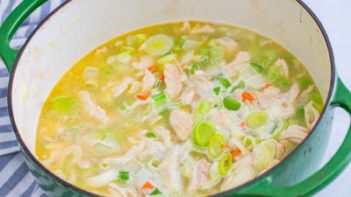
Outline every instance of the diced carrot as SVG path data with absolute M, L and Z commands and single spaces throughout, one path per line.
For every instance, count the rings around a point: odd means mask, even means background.
M 161 74 L 158 79 L 163 82 L 165 80 L 165 76 L 162 74 Z
M 149 94 L 145 93 L 138 93 L 137 95 L 136 93 L 136 98 L 137 98 L 141 100 L 147 100 L 149 98 Z
M 240 126 L 239 124 L 240 128 L 244 129 L 245 127 L 246 126 L 244 121 L 240 122 Z
M 157 70 L 157 66 L 153 66 L 155 65 L 147 67 L 147 69 L 151 72 L 156 72 Z
M 231 151 L 232 158 L 234 159 L 240 155 L 241 155 L 241 151 L 238 149 L 234 149 L 236 150 Z
M 154 186 L 150 181 L 146 181 L 142 188 L 142 190 L 144 190 L 153 189 L 154 187 Z
M 246 91 L 245 90 L 242 94 L 242 101 L 245 102 L 247 101 L 251 103 L 253 102 L 255 98 L 254 97 L 250 92 Z
M 263 85 L 263 89 L 267 89 L 271 87 L 272 85 L 272 84 L 268 82 Z

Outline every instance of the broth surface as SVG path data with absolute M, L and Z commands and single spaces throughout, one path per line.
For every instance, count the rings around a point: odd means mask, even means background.
M 316 122 L 323 107 L 323 100 L 315 83 L 302 63 L 286 49 L 269 39 L 246 29 L 214 23 L 188 21 L 182 22 L 161 24 L 140 29 L 117 37 L 97 48 L 78 61 L 62 78 L 55 87 L 45 102 L 40 116 L 36 141 L 36 153 L 45 166 L 57 175 L 79 187 L 101 195 L 111 196 L 204 196 L 234 188 L 258 176 L 278 163 L 303 140 Z

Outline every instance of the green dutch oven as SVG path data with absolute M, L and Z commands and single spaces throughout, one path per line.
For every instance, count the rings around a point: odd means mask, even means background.
M 326 103 L 320 118 L 308 137 L 289 155 L 280 164 L 251 181 L 239 187 L 215 195 L 218 196 L 308 196 L 312 195 L 327 185 L 345 169 L 351 160 L 351 128 L 338 151 L 324 167 L 319 167 L 329 139 L 334 107 L 341 107 L 351 114 L 351 93 L 336 74 L 332 49 L 325 31 L 318 19 L 308 7 L 300 0 L 166 0 L 99 0 L 80 0 L 68 1 L 62 5 L 43 21 L 19 51 L 12 49 L 9 45 L 10 40 L 23 21 L 37 8 L 43 4 L 46 0 L 24 0 L 9 16 L 0 29 L 0 54 L 11 73 L 8 96 L 11 120 L 27 164 L 38 183 L 48 196 L 95 196 L 88 191 L 84 191 L 56 176 L 43 166 L 37 158 L 34 150 L 36 129 L 41 108 L 46 98 L 61 76 L 81 57 L 92 49 L 116 35 L 150 24 L 188 19 L 211 21 L 242 26 L 270 37 L 283 45 L 303 61 L 316 81 Z

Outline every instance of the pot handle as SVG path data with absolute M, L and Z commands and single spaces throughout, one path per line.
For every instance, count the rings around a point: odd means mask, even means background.
M 0 56 L 3 60 L 8 70 L 11 71 L 14 63 L 17 56 L 18 50 L 14 49 L 10 47 L 10 42 L 13 36 L 17 30 L 27 17 L 37 8 L 47 1 L 48 0 L 23 0 L 9 15 L 3 23 L 0 29 Z
M 305 196 L 310 196 L 314 194 L 333 181 L 348 165 L 351 161 L 351 124 L 349 124 L 348 132 L 342 144 L 338 150 L 328 163 L 315 173 L 309 177 L 299 183 L 295 185 L 289 186 L 284 186 L 274 185 L 271 181 L 269 176 L 255 183 L 251 186 L 245 187 L 237 193 L 241 196 L 284 196 L 288 197 Z M 344 109 L 349 113 L 351 118 L 351 93 L 344 84 L 338 76 L 336 83 L 336 88 L 334 96 L 331 101 L 331 107 L 340 107 Z

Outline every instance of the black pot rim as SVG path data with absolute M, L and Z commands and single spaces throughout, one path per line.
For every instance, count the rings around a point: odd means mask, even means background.
M 85 195 L 92 196 L 101 196 L 96 194 L 80 188 L 72 184 L 57 176 L 45 167 L 34 155 L 29 149 L 24 142 L 17 128 L 16 123 L 13 112 L 12 105 L 12 93 L 13 83 L 18 63 L 22 55 L 28 44 L 32 38 L 41 27 L 54 15 L 73 0 L 67 0 L 50 13 L 44 20 L 39 23 L 38 27 L 34 30 L 20 50 L 14 64 L 12 72 L 10 74 L 9 86 L 8 91 L 8 100 L 9 115 L 16 137 L 20 144 L 22 149 L 37 166 L 47 174 L 57 180 L 57 182 L 70 189 L 80 192 Z M 212 195 L 214 197 L 219 197 L 242 189 L 247 186 L 255 183 L 261 179 L 267 176 L 273 171 L 280 167 L 283 163 L 287 162 L 302 145 L 308 140 L 318 124 L 320 123 L 321 119 L 325 113 L 327 106 L 330 102 L 334 90 L 335 76 L 336 78 L 335 66 L 335 62 L 333 50 L 331 45 L 330 40 L 324 27 L 319 19 L 315 13 L 301 0 L 296 0 L 301 6 L 304 10 L 308 12 L 315 22 L 319 28 L 323 36 L 328 49 L 330 61 L 331 69 L 331 78 L 329 91 L 325 105 L 318 120 L 305 139 L 288 155 L 274 167 L 268 170 L 264 173 L 257 177 L 243 184 L 238 187 Z

